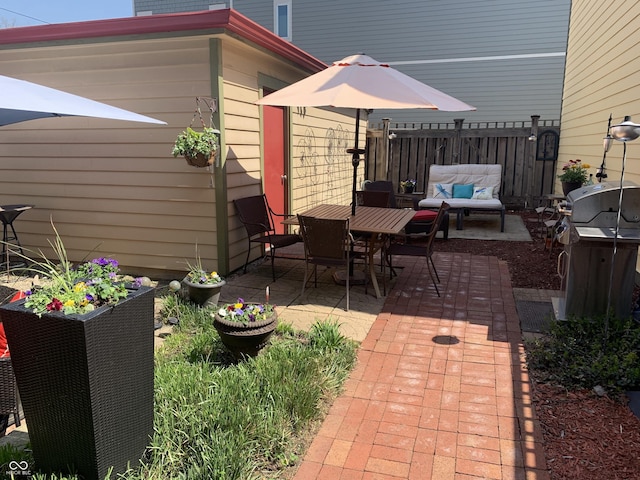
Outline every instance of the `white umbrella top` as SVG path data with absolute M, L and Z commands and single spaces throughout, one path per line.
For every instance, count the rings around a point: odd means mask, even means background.
M 381 63 L 366 55 L 359 54 L 347 57 L 333 63 L 330 67 L 260 99 L 257 104 L 280 106 L 329 106 L 345 108 L 382 109 L 398 109 L 419 108 L 448 111 L 470 111 L 476 108 L 444 93 L 392 68 L 387 64 Z
M 65 116 L 80 116 L 159 124 L 166 124 L 166 122 L 142 115 L 48 87 L 29 82 L 0 75 L 0 126 L 41 118 Z

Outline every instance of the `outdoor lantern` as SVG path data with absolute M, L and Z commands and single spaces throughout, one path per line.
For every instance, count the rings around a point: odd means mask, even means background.
M 607 134 L 607 136 L 603 138 L 603 147 L 605 152 L 608 152 L 610 149 L 613 143 L 613 137 L 610 135 L 612 134 Z
M 617 125 L 611 126 L 610 131 L 611 136 L 616 140 L 624 142 L 636 140 L 640 135 L 640 124 L 633 123 L 630 116 L 625 116 L 623 122 Z

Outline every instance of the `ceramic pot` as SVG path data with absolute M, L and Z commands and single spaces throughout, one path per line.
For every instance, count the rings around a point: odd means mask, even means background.
M 277 325 L 277 313 L 274 311 L 273 315 L 266 320 L 247 324 L 227 320 L 217 314 L 214 317 L 214 326 L 218 332 L 224 345 L 233 353 L 236 358 L 241 358 L 244 356 L 256 356 L 261 349 L 267 344 Z
M 193 302 L 203 307 L 216 307 L 219 300 L 221 289 L 226 283 L 224 280 L 216 284 L 203 284 L 193 283 L 189 281 L 188 277 L 184 277 L 183 282 L 187 287 L 188 298 Z
M 568 193 L 581 187 L 583 183 L 579 182 L 561 182 L 564 195 L 568 195 Z

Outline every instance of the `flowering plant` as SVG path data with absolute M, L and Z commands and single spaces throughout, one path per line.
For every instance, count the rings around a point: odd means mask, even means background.
M 237 303 L 227 304 L 221 307 L 217 312 L 218 316 L 228 321 L 237 322 L 246 325 L 252 323 L 266 320 L 273 316 L 274 312 L 274 307 L 269 304 L 247 304 L 242 298 L 238 298 Z
M 590 168 L 590 164 L 582 163 L 580 159 L 575 160 L 569 160 L 569 162 L 564 165 L 562 169 L 563 173 L 557 177 L 563 182 L 576 183 L 585 184 L 588 178 L 587 168 Z
M 186 261 L 188 271 L 187 275 L 187 279 L 190 283 L 204 285 L 214 285 L 223 281 L 223 278 L 215 271 L 207 272 L 202 265 L 201 259 L 196 244 L 196 263 L 192 264 Z
M 407 188 L 407 187 L 411 188 L 415 188 L 416 184 L 417 184 L 416 180 L 412 179 L 408 179 L 400 182 L 400 186 L 403 188 Z
M 57 257 L 58 261 L 54 262 L 48 259 L 41 251 L 35 252 L 39 258 L 33 259 L 19 251 L 14 252 L 30 264 L 27 270 L 42 277 L 42 283 L 25 292 L 25 301 L 24 306 L 39 316 L 45 313 L 58 311 L 67 314 L 82 314 L 87 313 L 102 305 L 113 304 L 128 296 L 126 284 L 118 278 L 119 267 L 116 260 L 108 258 L 97 258 L 89 262 L 84 262 L 74 268 L 68 257 L 63 243 L 53 223 L 51 224 L 55 233 L 55 241 L 49 243 Z M 139 279 L 136 279 L 136 284 L 140 285 Z

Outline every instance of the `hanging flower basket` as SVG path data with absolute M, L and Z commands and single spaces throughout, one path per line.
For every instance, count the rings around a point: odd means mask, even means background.
M 215 99 L 208 99 L 201 97 L 196 97 L 196 109 L 190 125 L 176 137 L 172 151 L 173 157 L 183 156 L 190 166 L 202 168 L 213 164 L 217 157 L 220 146 L 220 130 L 213 128 L 213 114 L 217 109 L 217 105 Z M 208 127 L 203 118 L 201 108 L 201 102 L 205 105 L 210 113 Z M 197 117 L 199 118 L 202 131 L 193 130 L 192 126 Z
M 188 165 L 200 168 L 206 167 L 214 163 L 217 156 L 218 150 L 214 150 L 208 157 L 204 154 L 200 153 L 194 157 L 186 155 L 184 155 L 185 160 L 187 161 Z

